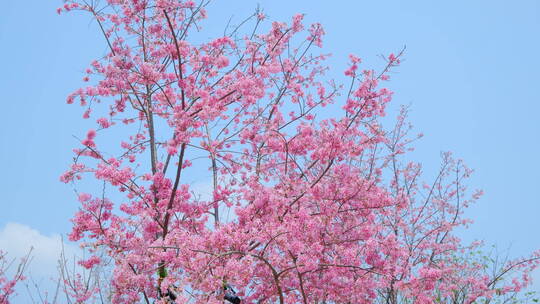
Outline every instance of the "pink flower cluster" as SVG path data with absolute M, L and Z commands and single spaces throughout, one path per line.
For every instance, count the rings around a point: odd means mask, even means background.
M 97 131 L 91 129 L 75 154 L 75 163 L 60 179 L 68 184 L 86 177 L 104 182 L 116 200 L 100 189 L 93 195 L 79 195 L 80 210 L 74 215 L 70 240 L 85 240 L 89 249 L 101 249 L 115 262 L 110 279 L 113 303 L 132 303 L 140 301 L 165 303 L 164 295 L 173 288 L 178 291 L 176 303 L 223 303 L 223 285 L 233 285 L 244 303 L 399 303 L 450 303 L 456 296 L 468 303 L 522 289 L 529 283 L 528 273 L 537 265 L 538 255 L 504 264 L 500 279 L 489 275 L 482 260 L 468 258 L 478 247 L 464 245 L 452 231 L 468 223 L 462 213 L 480 194 L 468 191 L 464 183 L 472 171 L 445 153 L 436 180 L 423 184 L 421 164 L 404 162 L 402 156 L 417 137 L 410 136 L 404 109 L 391 129 L 380 122 L 393 92 L 382 86 L 392 68 L 399 64 L 402 53 L 388 55 L 384 70 L 361 69 L 361 59 L 352 55 L 345 76 L 350 85 L 344 87 L 326 78 L 325 54 L 318 53 L 325 33 L 320 23 L 304 27 L 302 14 L 294 16 L 290 22 L 272 22 L 266 32 L 259 30 L 265 18 L 259 11 L 240 25 L 226 30 L 224 36 L 202 43 L 190 36 L 201 28 L 207 1 L 155 0 L 109 0 L 105 3 L 67 0 L 61 11 L 82 10 L 91 14 L 100 27 L 109 52 L 86 70 L 90 86 L 76 91 L 68 97 L 68 104 L 78 100 L 88 114 L 92 108 L 104 107 L 110 116 L 97 119 Z M 205 175 L 210 179 L 207 193 L 200 193 L 190 184 Z M 96 290 L 73 295 L 79 303 L 90 303 Z M 96 255 L 79 263 L 86 268 L 94 269 L 102 262 Z M 96 141 L 102 133 L 112 134 L 118 143 L 112 146 Z
M 0 250 L 0 304 L 10 304 L 10 297 L 16 294 L 15 289 L 16 285 L 23 281 L 27 279 L 24 274 L 28 265 L 30 253 L 21 259 L 19 263 L 17 263 L 13 260 L 9 260 L 6 255 L 4 251 Z

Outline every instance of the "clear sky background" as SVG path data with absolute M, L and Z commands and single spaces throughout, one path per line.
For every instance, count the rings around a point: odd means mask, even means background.
M 452 151 L 476 171 L 470 183 L 471 187 L 484 189 L 486 195 L 466 213 L 476 222 L 460 235 L 466 240 L 481 239 L 504 250 L 508 248 L 511 256 L 520 256 L 540 248 L 540 164 L 538 159 L 540 147 L 540 59 L 540 1 L 532 0 L 425 1 L 303 0 L 217 0 L 209 9 L 209 18 L 203 25 L 219 34 L 232 14 L 238 20 L 252 13 L 258 2 L 271 19 L 289 21 L 293 13 L 305 13 L 307 22 L 322 22 L 327 33 L 324 50 L 333 54 L 331 75 L 341 75 L 349 52 L 361 56 L 368 67 L 382 64 L 377 55 L 398 51 L 406 44 L 405 60 L 389 85 L 395 92 L 394 105 L 411 104 L 411 118 L 416 130 L 425 134 L 413 156 L 425 164 L 426 174 L 436 174 L 440 151 Z M 0 109 L 2 125 L 0 131 L 0 249 L 8 249 L 15 255 L 23 253 L 32 242 L 36 247 L 35 273 L 47 276 L 56 256 L 59 237 L 71 229 L 69 219 L 77 207 L 72 188 L 59 182 L 58 177 L 69 166 L 77 141 L 72 135 L 83 136 L 90 123 L 81 121 L 81 107 L 65 104 L 67 94 L 82 85 L 83 71 L 91 60 L 104 54 L 106 45 L 88 15 L 77 13 L 58 16 L 55 10 L 62 2 L 53 0 L 15 1 L 4 2 L 0 14 Z M 540 281 L 533 288 L 540 292 Z

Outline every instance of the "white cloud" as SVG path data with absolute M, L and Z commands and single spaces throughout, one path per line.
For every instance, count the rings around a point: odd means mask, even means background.
M 195 198 L 204 201 L 211 201 L 213 198 L 213 194 L 214 188 L 212 179 L 207 179 L 207 180 L 199 182 L 192 183 L 190 189 L 195 196 Z M 230 208 L 221 203 L 219 210 L 220 218 L 221 222 L 229 222 L 235 220 L 237 217 L 234 211 L 234 207 Z M 231 178 L 227 176 L 225 181 L 229 182 Z M 210 226 L 214 224 L 212 220 L 208 222 Z
M 191 184 L 190 190 L 195 194 L 195 198 L 208 201 L 212 199 L 213 189 L 213 182 L 210 178 L 208 180 Z
M 11 222 L 0 228 L 0 249 L 6 253 L 9 260 L 15 260 L 16 264 L 19 259 L 27 255 L 31 247 L 31 261 L 25 273 L 26 276 L 32 278 L 16 286 L 16 294 L 11 299 L 13 303 L 32 303 L 31 299 L 37 296 L 34 284 L 39 285 L 39 292 L 43 297 L 47 292 L 52 295 L 56 288 L 56 281 L 59 277 L 59 273 L 57 267 L 62 251 L 62 238 L 60 234 L 43 235 L 40 231 L 23 224 Z M 81 251 L 76 245 L 63 243 L 65 256 L 70 259 L 75 255 L 80 256 Z M 11 267 L 8 272 L 13 272 L 16 267 Z M 25 286 L 29 286 L 27 291 Z
M 25 225 L 18 223 L 10 222 L 0 229 L 0 248 L 7 253 L 8 259 L 19 259 L 27 254 L 32 247 L 31 255 L 32 259 L 29 268 L 30 274 L 35 277 L 56 277 L 57 273 L 56 266 L 62 250 L 62 237 L 58 234 L 46 235 L 42 234 L 37 230 Z M 69 244 L 64 244 L 65 255 L 69 257 L 78 252 L 77 247 Z

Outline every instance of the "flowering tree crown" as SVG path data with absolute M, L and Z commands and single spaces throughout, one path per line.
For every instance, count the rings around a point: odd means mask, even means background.
M 224 35 L 203 43 L 189 42 L 206 17 L 206 1 L 154 0 L 108 0 L 104 3 L 68 0 L 59 12 L 78 10 L 90 13 L 102 32 L 108 50 L 102 58 L 92 62 L 83 79 L 91 84 L 72 93 L 66 101 L 85 107 L 84 118 L 96 120 L 96 128 L 89 130 L 75 154 L 73 163 L 60 179 L 68 184 L 87 177 L 103 182 L 103 191 L 79 194 L 80 209 L 73 218 L 72 242 L 82 240 L 93 255 L 79 263 L 90 270 L 111 259 L 110 298 L 113 303 L 168 303 L 222 303 L 224 299 L 232 303 L 436 303 L 470 303 L 524 288 L 536 259 L 512 261 L 504 265 L 503 272 L 519 270 L 523 276 L 508 282 L 487 273 L 481 260 L 465 258 L 474 246 L 464 246 L 452 232 L 454 228 L 467 223 L 461 213 L 481 192 L 468 193 L 463 182 L 472 171 L 445 153 L 439 173 L 431 184 L 420 183 L 421 165 L 403 162 L 401 155 L 411 148 L 410 126 L 405 122 L 406 108 L 401 111 L 394 128 L 385 129 L 380 120 L 393 93 L 380 85 L 389 79 L 389 71 L 401 62 L 402 52 L 386 56 L 383 70 L 360 69 L 361 59 L 351 54 L 349 67 L 343 72 L 349 83 L 342 87 L 326 77 L 325 54 L 314 53 L 322 46 L 324 31 L 320 24 L 304 25 L 303 15 L 295 15 L 290 22 L 273 22 L 263 32 L 266 16 L 259 10 L 238 26 L 227 28 Z M 65 289 L 80 304 L 103 296 L 103 288 L 74 279 Z M 203 195 L 190 183 L 200 176 L 209 176 L 208 195 Z M 98 140 L 105 133 L 115 134 L 114 143 Z M 122 199 L 114 199 L 107 194 L 116 191 L 122 194 Z

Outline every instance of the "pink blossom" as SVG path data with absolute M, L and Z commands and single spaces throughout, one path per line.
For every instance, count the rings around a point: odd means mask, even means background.
M 82 242 L 94 255 L 78 264 L 90 269 L 102 262 L 95 252 L 102 249 L 104 261 L 111 259 L 109 281 L 113 304 L 165 301 L 163 294 L 177 288 L 179 302 L 223 303 L 224 286 L 233 286 L 244 303 L 364 303 L 385 302 L 393 296 L 414 303 L 453 302 L 456 290 L 466 290 L 465 304 L 497 296 L 483 263 L 470 256 L 480 244 L 465 244 L 454 231 L 469 224 L 463 213 L 482 193 L 468 191 L 464 184 L 473 172 L 446 152 L 435 180 L 424 182 L 421 164 L 408 161 L 416 136 L 411 135 L 405 108 L 390 126 L 384 117 L 394 92 L 383 86 L 402 56 L 402 52 L 388 55 L 385 66 L 381 70 L 360 69 L 361 58 L 350 54 L 345 79 L 350 83 L 343 87 L 328 78 L 327 55 L 319 55 L 325 32 L 318 22 L 305 28 L 302 14 L 295 15 L 290 22 L 265 22 L 265 15 L 256 11 L 257 32 L 237 32 L 205 41 L 202 24 L 206 14 L 196 1 L 164 0 L 110 0 L 104 6 L 69 0 L 63 10 L 83 9 L 103 28 L 106 53 L 101 59 L 92 61 L 86 71 L 95 81 L 67 96 L 69 105 L 79 101 L 87 119 L 92 110 L 105 116 L 96 120 L 103 140 L 96 146 L 96 130 L 89 130 L 81 146 L 74 150 L 73 164 L 60 178 L 63 182 L 76 184 L 81 178 L 99 182 L 90 194 L 80 193 L 69 239 Z M 528 274 L 538 265 L 539 254 L 503 265 L 510 268 L 500 286 L 501 294 L 523 289 L 529 282 Z M 86 288 L 84 277 L 76 275 L 65 290 L 74 302 L 89 303 L 100 294 L 98 288 Z

